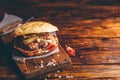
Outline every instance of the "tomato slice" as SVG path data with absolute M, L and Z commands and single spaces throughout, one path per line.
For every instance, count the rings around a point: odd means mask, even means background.
M 52 43 L 49 43 L 49 46 L 46 48 L 50 51 L 52 51 L 58 46 Z

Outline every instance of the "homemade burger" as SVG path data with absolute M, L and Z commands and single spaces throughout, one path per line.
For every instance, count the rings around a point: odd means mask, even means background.
M 43 54 L 48 53 L 56 49 L 58 45 L 58 39 L 56 35 L 53 33 L 56 31 L 58 31 L 58 28 L 55 26 L 51 24 L 46 22 L 34 21 L 32 22 L 28 22 L 19 27 L 15 29 L 13 33 L 15 37 L 14 44 L 14 48 L 21 52 L 22 53 L 26 56 L 37 56 Z

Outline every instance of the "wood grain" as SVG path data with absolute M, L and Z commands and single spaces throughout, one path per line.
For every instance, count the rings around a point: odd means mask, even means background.
M 75 57 L 71 57 L 72 61 L 72 62 L 71 66 L 67 68 L 62 72 L 53 72 L 49 74 L 44 75 L 44 79 L 49 78 L 47 79 L 54 80 L 106 80 L 120 80 L 120 74 L 119 76 L 120 70 L 120 5 L 120 1 L 116 0 L 73 0 L 65 0 L 67 1 L 61 0 L 52 0 L 54 1 L 46 0 L 21 0 L 17 1 L 13 0 L 9 1 L 8 0 L 4 0 L 4 1 L 0 3 L 0 7 L 6 12 L 17 15 L 25 20 L 27 20 L 29 17 L 34 16 L 33 22 L 34 20 L 41 21 L 45 21 L 57 26 L 58 26 L 59 30 L 57 33 L 58 38 L 60 43 L 65 50 L 66 50 L 65 46 L 67 45 L 73 47 L 76 51 L 76 55 Z M 6 46 L 2 43 L 0 43 L 0 51 L 1 56 L 0 61 L 0 69 L 1 73 L 0 74 L 0 79 L 2 80 L 3 79 L 7 80 L 8 78 L 12 80 L 23 80 L 15 73 L 19 73 L 19 71 L 14 70 L 13 66 L 8 66 L 10 65 L 14 65 L 10 57 L 11 53 L 8 52 L 10 51 L 6 51 Z M 39 80 L 41 76 L 39 76 L 34 79 L 31 80 Z M 72 78 L 67 78 L 72 75 Z M 57 76 L 54 75 L 56 74 Z
M 77 79 L 88 80 L 90 79 L 95 80 L 107 79 L 106 80 L 108 79 L 119 80 L 120 78 L 119 79 L 120 75 L 119 74 L 120 70 L 120 66 L 118 65 L 73 65 L 65 69 L 65 71 L 57 73 L 57 74 L 58 76 L 56 76 L 53 75 L 56 74 L 56 72 L 48 74 L 49 75 L 50 75 L 49 79 L 61 80 L 62 79 L 62 80 L 67 79 L 66 76 L 75 76 L 69 80 L 75 79 L 73 80 Z M 8 68 L 10 67 L 2 68 L 4 67 L 0 67 L 0 71 L 5 72 L 1 74 L 0 79 L 5 78 L 7 78 L 5 77 L 12 79 L 10 78 L 14 79 L 16 78 L 16 80 L 18 80 L 16 77 L 16 74 L 14 73 L 12 73 L 11 69 Z M 58 77 L 59 75 L 60 76 L 63 78 L 59 78 Z

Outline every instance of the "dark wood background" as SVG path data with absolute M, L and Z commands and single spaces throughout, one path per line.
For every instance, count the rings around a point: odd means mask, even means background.
M 65 50 L 65 45 L 68 45 L 72 47 L 76 50 L 76 55 L 75 57 L 71 57 L 72 61 L 72 65 L 66 69 L 62 72 L 58 73 L 59 75 L 64 76 L 68 76 L 70 75 L 74 77 L 70 80 L 110 80 L 119 80 L 120 78 L 120 48 L 120 27 L 120 1 L 118 0 L 1 0 L 0 3 L 0 20 L 2 20 L 4 12 L 8 12 L 7 13 L 16 15 L 26 20 L 32 16 L 35 17 L 33 20 L 37 20 L 49 22 L 54 25 L 58 26 L 59 30 L 59 32 L 57 32 L 60 42 L 60 43 Z M 0 61 L 0 71 L 1 71 L 0 75 L 0 79 L 5 79 L 5 80 L 9 79 L 13 80 L 17 80 L 19 79 L 14 69 L 11 65 L 12 61 L 10 56 L 11 54 L 10 52 L 6 50 L 6 46 L 1 42 L 0 43 L 0 52 L 1 56 Z M 50 78 L 52 79 L 61 80 L 60 78 L 55 78 L 54 76 Z M 63 80 L 67 80 L 65 77 Z
M 53 1 L 49 0 L 1 0 L 0 4 L 0 8 L 6 12 L 11 13 L 9 14 L 14 14 L 20 17 L 25 19 L 30 17 L 32 16 L 49 17 L 51 16 L 55 18 L 56 17 L 60 14 L 61 14 L 61 19 L 62 17 L 66 18 L 71 17 L 69 16 L 76 18 L 74 17 L 86 19 L 93 18 L 100 18 L 115 17 L 119 16 L 119 9 L 120 1 L 118 0 L 73 0 L 75 1 L 71 0 L 51 0 Z M 116 13 L 116 15 L 113 14 Z

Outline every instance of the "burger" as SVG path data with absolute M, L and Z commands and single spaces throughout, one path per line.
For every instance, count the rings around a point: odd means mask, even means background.
M 36 56 L 48 53 L 56 49 L 58 45 L 58 39 L 55 33 L 57 30 L 58 32 L 58 28 L 55 26 L 51 24 L 46 22 L 34 21 L 32 22 L 28 22 L 17 28 L 13 31 L 14 39 L 14 48 L 21 53 L 26 56 Z

